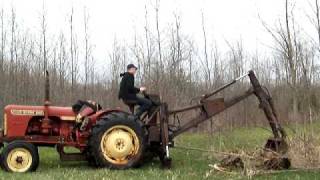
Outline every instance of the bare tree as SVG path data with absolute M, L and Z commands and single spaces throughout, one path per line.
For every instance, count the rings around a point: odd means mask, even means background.
M 145 36 L 147 52 L 147 71 L 148 79 L 150 79 L 151 73 L 151 45 L 149 32 L 148 17 L 148 11 L 146 5 L 145 8 L 145 28 L 144 26 L 145 32 Z
M 289 0 L 286 0 L 285 3 L 284 25 L 280 21 L 280 26 L 275 29 L 270 28 L 265 22 L 262 22 L 265 28 L 271 35 L 275 41 L 277 45 L 276 51 L 280 54 L 280 58 L 283 62 L 284 67 L 287 81 L 287 83 L 292 91 L 292 105 L 293 117 L 298 117 L 298 89 L 297 85 L 298 81 L 297 76 L 299 63 L 298 62 L 297 52 L 298 42 L 296 37 L 297 35 L 295 29 L 293 16 L 290 18 L 289 5 Z M 290 13 L 293 15 L 293 12 Z
M 4 94 L 5 88 L 4 90 L 3 86 L 5 86 L 4 68 L 5 53 L 6 37 L 6 33 L 4 25 L 4 9 L 2 8 L 0 13 L 1 29 L 1 49 L 0 59 L 0 83 L 2 84 L 2 89 L 0 86 L 0 94 L 1 92 L 0 101 L 0 108 L 3 108 L 4 104 Z
M 17 36 L 16 31 L 17 27 L 16 22 L 16 14 L 14 9 L 12 6 L 11 13 L 11 33 L 10 52 L 10 56 L 9 75 L 10 77 L 9 82 L 13 83 L 12 84 L 9 89 L 8 89 L 12 96 L 11 98 L 15 99 L 16 102 L 17 100 L 17 91 L 16 84 L 17 86 L 16 68 L 18 63 L 17 62 Z
M 70 50 L 71 68 L 71 98 L 73 99 L 75 91 L 76 75 L 75 76 L 76 69 L 75 54 L 76 48 L 74 47 L 75 45 L 74 34 L 73 19 L 73 15 L 74 11 L 73 10 L 73 6 L 71 10 L 69 25 L 70 25 Z
M 162 61 L 162 56 L 161 45 L 161 41 L 159 25 L 159 9 L 160 7 L 159 0 L 156 0 L 155 10 L 156 14 L 156 22 L 157 38 L 158 49 L 159 61 L 157 62 L 156 73 L 157 77 L 156 82 L 156 88 L 157 86 L 159 90 L 160 85 L 159 87 L 159 82 L 162 82 L 158 80 L 160 80 L 160 69 L 159 71 L 160 67 L 162 69 L 163 62 Z M 161 91 L 160 89 L 160 93 L 161 95 Z
M 204 67 L 205 71 L 206 85 L 207 89 L 210 89 L 211 87 L 211 65 L 209 61 L 207 49 L 207 37 L 205 25 L 204 13 L 202 11 L 201 15 L 202 21 L 202 30 L 204 42 L 204 47 L 203 45 L 204 53 Z
M 230 42 L 226 41 L 227 45 L 229 46 L 230 52 L 230 65 L 229 63 L 230 68 L 228 68 L 232 71 L 231 74 L 231 78 L 237 77 L 243 74 L 244 58 L 243 49 L 242 40 L 239 41 L 235 44 L 237 45 L 232 45 Z
M 66 78 L 67 59 L 67 54 L 66 45 L 65 47 L 66 40 L 62 32 L 59 37 L 58 43 L 59 45 L 58 65 L 57 69 L 58 67 L 59 76 L 58 74 L 59 88 L 59 94 L 65 94 Z
M 311 21 L 311 22 L 315 28 L 317 32 L 317 39 L 318 47 L 318 51 L 320 51 L 320 11 L 319 0 L 314 0 L 314 4 L 313 11 L 314 15 L 309 16 L 308 14 L 308 16 Z
M 85 52 L 84 69 L 84 89 L 84 96 L 87 97 L 88 90 L 89 78 L 91 71 L 91 60 L 92 62 L 91 53 L 91 46 L 89 43 L 89 35 L 88 28 L 89 16 L 85 8 L 84 10 L 84 29 L 85 39 L 84 37 L 85 45 Z
M 114 105 L 118 98 L 117 97 L 119 82 L 119 76 L 121 72 L 125 69 L 126 62 L 123 47 L 120 46 L 122 45 L 119 45 L 117 40 L 115 38 L 113 45 L 113 49 L 109 56 L 111 68 L 111 83 L 108 85 L 110 85 L 111 97 L 108 98 L 112 99 L 112 105 Z
M 4 70 L 3 66 L 4 64 L 5 52 L 6 38 L 6 34 L 4 24 L 4 9 L 2 8 L 0 13 L 1 29 L 1 51 L 0 68 L 0 76 L 3 76 L 3 72 Z

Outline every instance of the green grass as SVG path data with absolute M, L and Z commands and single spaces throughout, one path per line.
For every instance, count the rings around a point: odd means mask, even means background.
M 33 173 L 20 174 L 16 174 L 0 171 L 0 179 L 11 179 L 34 180 L 39 179 L 43 180 L 60 179 L 110 179 L 140 180 L 181 179 L 186 180 L 209 179 L 249 179 L 241 174 L 234 174 L 232 175 L 214 171 L 209 176 L 205 176 L 211 169 L 208 164 L 214 164 L 217 160 L 215 154 L 205 152 L 193 151 L 187 151 L 183 149 L 172 149 L 171 154 L 173 158 L 173 167 L 169 170 L 163 170 L 160 166 L 160 162 L 156 159 L 137 169 L 131 169 L 122 171 L 105 169 L 96 169 L 88 166 L 86 162 L 60 162 L 58 155 L 53 148 L 40 148 L 40 165 L 37 171 Z M 251 128 L 247 129 L 241 128 L 231 132 L 227 132 L 220 134 L 216 134 L 213 136 L 205 134 L 186 134 L 176 139 L 176 146 L 186 146 L 222 151 L 230 151 L 240 149 L 252 150 L 258 146 L 262 147 L 266 139 L 270 136 L 269 132 L 260 128 Z M 297 172 L 285 172 L 269 175 L 263 175 L 254 177 L 254 179 L 320 179 L 320 172 L 314 171 L 299 171 Z

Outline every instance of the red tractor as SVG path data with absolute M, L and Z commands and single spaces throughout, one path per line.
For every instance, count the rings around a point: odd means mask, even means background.
M 61 159 L 68 161 L 82 160 L 87 161 L 91 164 L 98 167 L 106 167 L 116 169 L 124 169 L 139 166 L 150 157 L 158 156 L 165 167 L 169 167 L 171 163 L 171 159 L 169 153 L 169 147 L 173 147 L 173 138 L 230 107 L 254 93 L 260 101 L 260 106 L 265 113 L 275 136 L 267 141 L 266 147 L 278 151 L 285 153 L 286 144 L 284 140 L 285 134 L 279 123 L 275 109 L 271 98 L 266 90 L 261 87 L 252 70 L 247 74 L 239 78 L 209 94 L 203 95 L 197 104 L 184 108 L 172 111 L 169 111 L 166 103 L 160 102 L 158 96 L 148 96 L 154 103 L 153 108 L 140 119 L 135 121 L 130 118 L 132 112 L 127 112 L 120 109 L 102 109 L 99 104 L 89 101 L 80 101 L 72 107 L 59 107 L 51 105 L 49 99 L 49 78 L 47 73 L 46 80 L 46 96 L 44 106 L 34 106 L 12 105 L 6 106 L 4 112 L 3 129 L 0 135 L 0 144 L 3 148 L 0 162 L 3 169 L 12 172 L 22 172 L 35 171 L 39 164 L 38 146 L 56 147 Z M 242 95 L 226 100 L 223 98 L 211 99 L 210 97 L 221 91 L 246 76 L 250 77 L 252 87 Z M 181 126 L 179 126 L 168 123 L 180 113 L 198 109 L 199 114 Z M 65 153 L 64 147 L 74 147 L 79 149 L 79 153 Z M 129 107 L 133 111 L 135 104 L 128 103 Z

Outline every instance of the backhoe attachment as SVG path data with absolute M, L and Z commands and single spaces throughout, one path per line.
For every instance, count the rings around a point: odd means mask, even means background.
M 200 100 L 198 104 L 183 108 L 171 111 L 167 111 L 167 103 L 162 103 L 160 107 L 162 110 L 160 114 L 160 128 L 163 151 L 166 152 L 171 140 L 175 137 L 187 131 L 192 128 L 197 126 L 201 123 L 215 116 L 252 95 L 256 96 L 259 102 L 259 106 L 263 111 L 267 119 L 273 133 L 273 137 L 268 139 L 265 145 L 265 149 L 268 149 L 275 152 L 283 154 L 287 152 L 288 148 L 287 144 L 285 140 L 286 134 L 279 121 L 278 117 L 277 112 L 272 99 L 267 89 L 260 84 L 254 72 L 250 70 L 248 73 L 235 79 L 231 82 L 225 85 L 210 93 L 203 95 Z M 229 87 L 245 77 L 249 77 L 251 85 L 251 87 L 242 94 L 228 99 L 222 98 L 210 98 L 213 96 Z M 185 121 L 187 122 L 180 127 L 174 130 L 169 130 L 169 124 L 168 124 L 170 116 L 176 116 L 177 114 L 193 110 L 198 109 L 200 113 L 197 116 Z

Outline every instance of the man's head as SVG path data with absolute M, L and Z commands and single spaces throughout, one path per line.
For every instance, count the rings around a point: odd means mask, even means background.
M 127 72 L 134 75 L 136 73 L 137 69 L 137 67 L 133 64 L 129 64 L 127 67 Z

